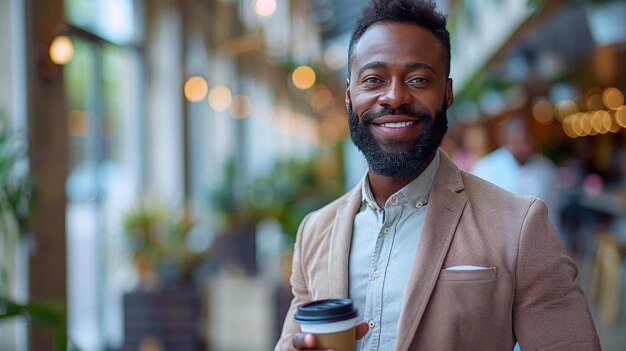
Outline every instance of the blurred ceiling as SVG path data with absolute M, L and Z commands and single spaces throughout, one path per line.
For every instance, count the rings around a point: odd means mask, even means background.
M 356 18 L 360 16 L 363 8 L 368 2 L 368 0 L 343 0 L 339 1 L 329 0 L 310 0 L 311 17 L 321 30 L 322 40 L 330 40 L 337 37 L 351 32 L 355 25 Z

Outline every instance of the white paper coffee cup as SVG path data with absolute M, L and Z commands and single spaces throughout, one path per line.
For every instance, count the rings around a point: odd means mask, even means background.
M 298 307 L 295 317 L 296 322 L 300 324 L 301 331 L 307 333 L 311 333 L 316 335 L 316 348 L 333 349 L 336 351 L 351 351 L 355 350 L 356 340 L 356 335 L 355 326 L 357 322 L 358 311 L 353 306 L 352 300 L 348 299 L 327 299 L 310 302 L 302 305 Z

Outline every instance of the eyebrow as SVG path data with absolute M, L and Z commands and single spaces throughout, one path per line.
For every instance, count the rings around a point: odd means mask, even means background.
M 432 66 L 425 63 L 419 62 L 411 62 L 413 63 L 406 64 L 405 67 L 412 70 L 422 69 L 426 69 L 431 71 L 436 74 L 436 71 Z M 364 70 L 375 68 L 384 68 L 388 66 L 384 63 L 379 61 L 374 61 L 364 65 L 364 66 L 359 69 L 358 74 L 359 75 L 361 75 Z

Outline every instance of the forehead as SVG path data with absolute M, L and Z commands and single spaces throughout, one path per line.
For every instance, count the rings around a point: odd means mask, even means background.
M 403 63 L 403 61 L 423 62 L 435 67 L 443 73 L 445 69 L 441 46 L 434 34 L 428 29 L 424 27 L 410 23 L 388 22 L 382 22 L 373 25 L 367 29 L 355 45 L 353 55 L 352 69 L 359 67 L 372 61 L 380 61 L 386 63 Z

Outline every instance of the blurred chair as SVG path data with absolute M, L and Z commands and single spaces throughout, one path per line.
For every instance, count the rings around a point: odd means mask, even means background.
M 612 232 L 601 232 L 596 235 L 595 246 L 596 256 L 592 274 L 590 294 L 591 299 L 597 303 L 601 321 L 606 325 L 613 325 L 618 321 L 621 303 L 620 303 L 622 292 L 622 260 L 626 253 L 626 243 L 622 242 Z

